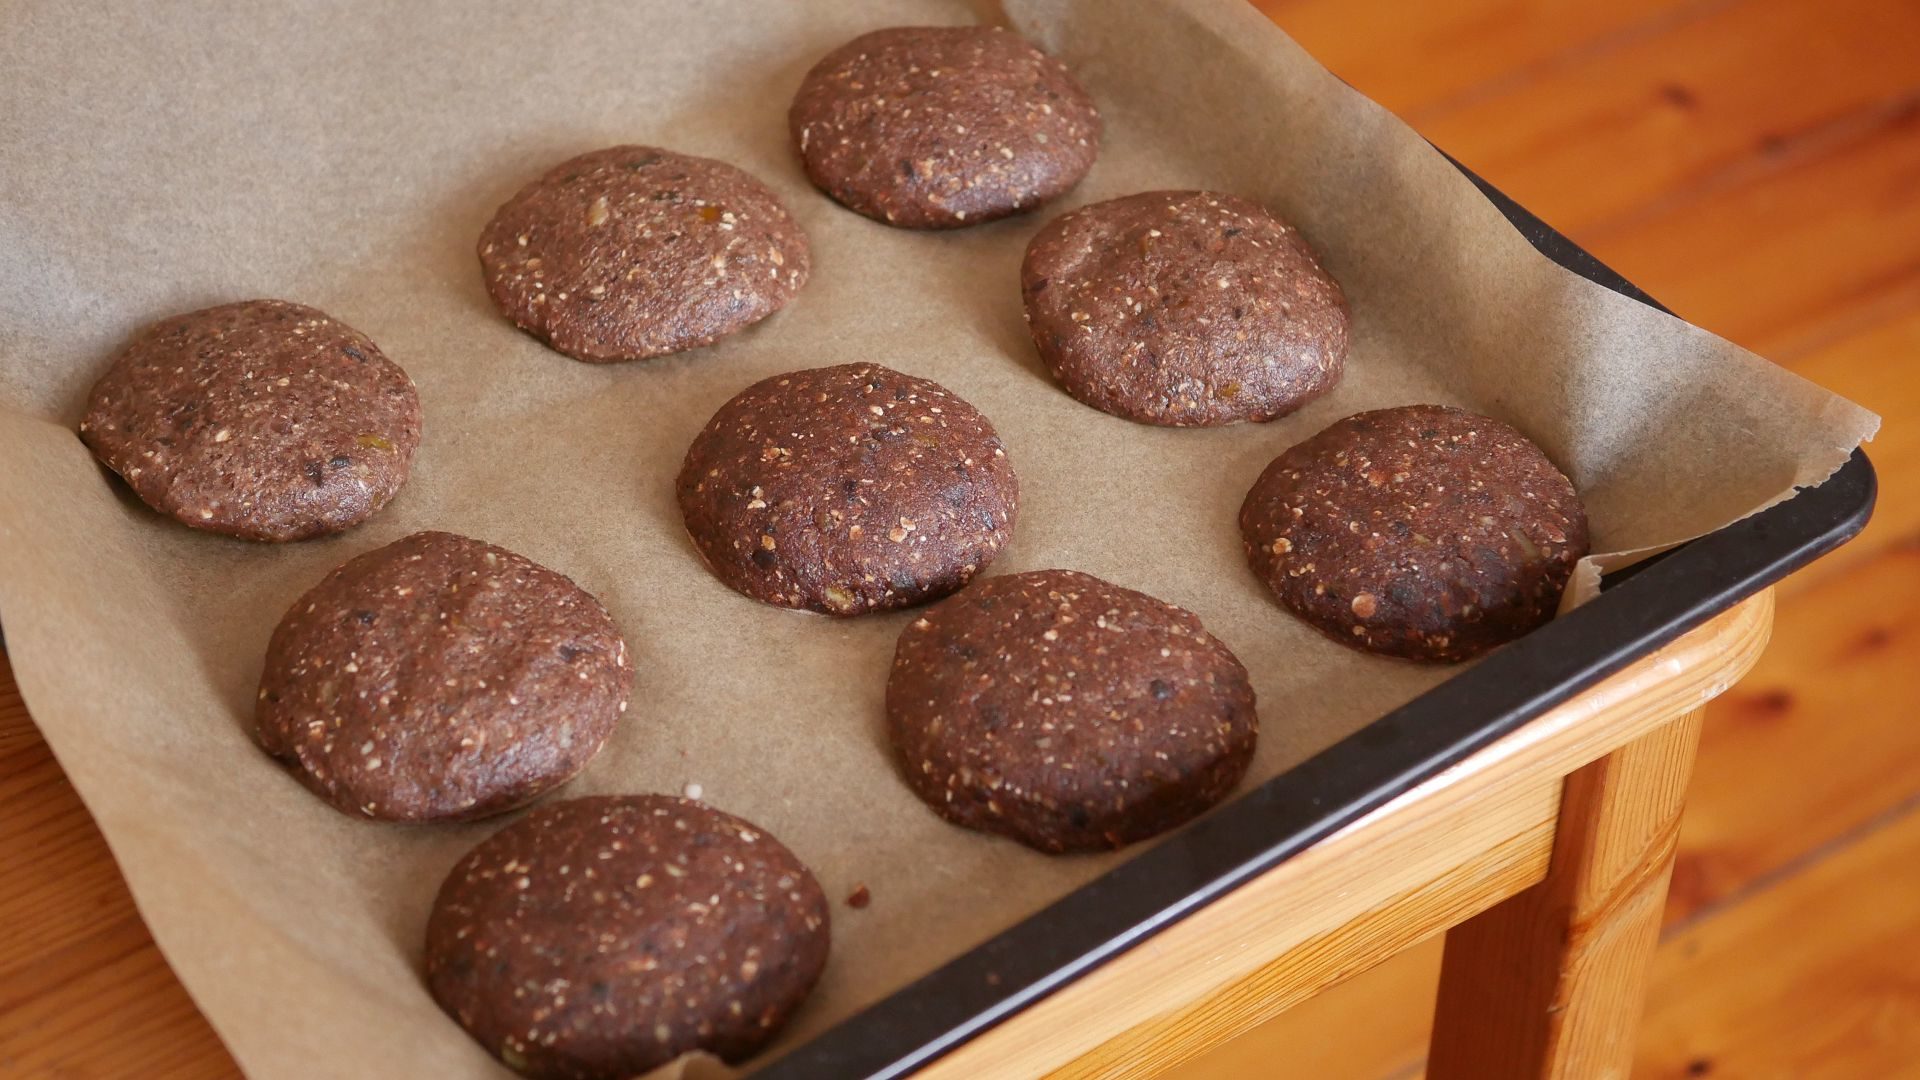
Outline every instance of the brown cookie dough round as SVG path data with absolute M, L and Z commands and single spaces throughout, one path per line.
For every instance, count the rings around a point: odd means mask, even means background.
M 1029 330 L 1047 368 L 1071 395 L 1096 409 L 1139 422 L 1171 426 L 1207 426 L 1270 420 L 1290 413 L 1339 383 L 1348 349 L 1349 317 L 1342 292 L 1299 232 L 1248 200 L 1215 192 L 1162 190 L 1093 204 L 1056 219 L 1034 236 L 1020 274 Z
M 690 539 L 716 577 L 742 594 L 772 605 L 847 616 L 914 605 L 951 593 L 991 561 L 1010 537 L 1017 511 L 1018 482 L 996 430 L 976 409 L 940 385 L 873 364 L 851 364 L 775 375 L 749 387 L 719 409 L 690 447 L 678 481 L 678 498 Z
M 710 344 L 779 311 L 806 281 L 810 267 L 807 239 L 774 193 L 750 174 L 722 162 L 644 146 L 618 146 L 570 158 L 527 186 L 500 208 L 482 233 L 478 251 L 490 297 L 509 320 L 568 356 L 593 363 L 642 359 Z
M 809 178 L 836 201 L 870 218 L 909 228 L 954 228 L 1000 218 L 1031 208 L 1067 192 L 1088 172 L 1098 152 L 1101 123 L 1092 101 L 1062 64 L 1009 31 L 994 26 L 891 28 L 864 34 L 825 56 L 806 75 L 788 114 L 792 137 Z
M 634 678 L 623 639 L 604 607 L 565 576 L 497 546 L 442 532 L 420 532 L 345 562 L 297 601 L 272 634 L 256 704 L 256 735 L 266 751 L 288 764 L 305 785 L 344 812 L 389 821 L 467 820 L 521 806 L 577 774 L 600 749 L 625 708 Z
M 1575 565 L 1589 550 L 1586 514 L 1572 484 L 1534 444 L 1510 425 L 1449 406 L 1415 405 L 1365 412 L 1343 419 L 1277 457 L 1253 485 L 1240 512 L 1240 527 L 1250 563 L 1289 610 L 1334 640 L 1365 651 L 1422 661 L 1445 662 L 1467 659 L 1531 631 L 1552 617 Z
M 626 1080 L 697 1049 L 738 1064 L 771 1040 L 802 1003 L 825 966 L 829 948 L 829 904 L 811 873 L 786 847 L 754 825 L 691 800 L 662 796 L 619 796 L 574 799 L 543 805 L 476 846 L 454 867 L 439 890 L 426 932 L 426 978 L 434 999 L 482 1045 L 527 1077 Z
M 1243 664 L 1188 611 L 1082 573 L 1048 570 L 992 578 L 929 609 L 900 634 L 885 697 L 889 736 L 910 787 L 940 815 L 962 826 L 1008 836 L 1046 852 L 1114 849 L 1182 824 L 1219 802 L 1240 781 L 1253 756 L 1257 733 L 1253 690 Z
M 78 432 L 97 457 L 151 507 L 196 528 L 254 540 L 292 541 L 346 530 L 378 512 L 405 483 L 421 433 L 421 409 L 412 380 L 364 335 L 316 309 L 280 300 L 251 300 L 180 314 L 145 328 L 123 349 L 93 388 Z

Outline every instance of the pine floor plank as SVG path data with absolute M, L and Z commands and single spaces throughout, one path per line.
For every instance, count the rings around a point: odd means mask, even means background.
M 1920 128 L 1920 107 L 1884 115 L 1813 156 L 1753 177 L 1733 187 L 1674 202 L 1633 221 L 1577 232 L 1575 238 L 1684 317 L 1765 355 L 1793 354 L 1911 309 L 1920 292 Z
M 1775 357 L 1792 370 L 1881 414 L 1885 423 L 1868 449 L 1878 475 L 1881 494 L 1873 517 L 1863 535 L 1789 580 L 1780 591 L 1783 597 L 1854 569 L 1895 546 L 1920 544 L 1920 292 L 1917 288 L 1914 300 L 1904 311 L 1887 320 L 1860 327 L 1838 339 L 1804 354 Z
M 1669 917 L 1677 920 L 1763 887 L 1809 854 L 1850 836 L 1920 795 L 1920 724 L 1915 723 L 1913 695 L 1901 691 L 1920 667 L 1920 547 L 1901 545 L 1850 572 L 1779 600 L 1773 643 L 1750 675 L 1710 707 L 1670 896 Z
M 1621 45 L 1725 6 L 1728 0 L 1617 0 L 1611 3 L 1543 2 L 1536 0 L 1449 0 L 1443 3 L 1420 3 L 1407 0 L 1254 0 L 1259 7 L 1327 67 L 1400 115 L 1414 120 L 1597 51 Z
M 1423 134 L 1496 182 L 1508 193 L 1574 235 L 1649 211 L 1798 156 L 1920 98 L 1920 5 L 1874 0 L 1744 0 L 1704 12 L 1610 48 L 1588 50 L 1571 62 L 1432 115 L 1412 117 Z
M 1305 1 L 1266 5 L 1281 26 L 1370 95 L 1399 105 L 1428 136 L 1691 320 L 1768 355 L 1797 355 L 1920 304 L 1920 111 L 1920 5 L 1874 0 L 1764 0 L 1698 5 L 1568 5 L 1474 0 L 1464 5 L 1409 5 L 1377 0 L 1344 24 L 1335 8 Z M 1523 53 L 1504 77 L 1489 75 L 1466 97 L 1439 101 L 1404 89 L 1402 66 L 1443 67 L 1450 18 L 1532 27 L 1538 41 L 1559 43 L 1562 53 L 1537 62 Z M 1342 54 L 1425 57 L 1385 63 L 1380 70 L 1340 66 Z M 1591 40 L 1577 36 L 1597 19 L 1616 19 Z
M 1662 948 L 1656 959 L 1654 986 L 1633 1075 L 1639 1080 L 1711 1076 L 1737 1080 L 1895 1080 L 1920 1076 L 1920 808 L 1916 808 L 1761 894 L 1681 932 Z

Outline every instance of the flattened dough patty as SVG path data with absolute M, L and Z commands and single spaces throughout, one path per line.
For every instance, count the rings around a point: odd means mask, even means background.
M 1436 663 L 1468 659 L 1531 631 L 1552 617 L 1577 562 L 1589 552 L 1588 523 L 1574 486 L 1532 442 L 1508 424 L 1453 407 L 1416 405 L 1365 412 L 1344 419 L 1275 458 L 1252 487 L 1241 509 L 1240 526 L 1250 565 L 1289 610 L 1336 641 L 1370 652 Z
M 346 530 L 378 512 L 405 483 L 421 434 L 421 407 L 413 384 L 366 336 L 314 308 L 279 300 L 251 300 L 177 315 L 146 327 L 122 350 L 93 389 L 79 431 L 86 444 L 149 506 L 195 528 L 254 540 L 292 541 Z
M 444 532 L 420 532 L 346 562 L 295 602 L 272 635 L 256 705 L 257 738 L 268 752 L 290 765 L 305 785 L 344 812 L 393 822 L 480 818 L 522 805 L 577 774 L 601 748 L 625 709 L 634 678 L 625 643 L 605 608 L 567 577 L 499 547 Z
M 940 385 L 873 364 L 851 364 L 775 375 L 747 388 L 719 409 L 690 447 L 678 481 L 678 498 L 691 541 L 717 577 L 732 588 L 764 603 L 844 616 L 908 606 L 943 596 L 961 587 L 993 559 L 1010 537 L 1017 512 L 1018 483 L 1000 439 L 986 417 Z
M 867 33 L 826 55 L 806 76 L 788 114 L 793 140 L 810 179 L 836 201 L 872 219 L 907 228 L 954 228 L 989 221 L 1032 208 L 1065 193 L 1088 172 L 1097 154 L 1102 124 L 1092 101 L 1063 65 L 1011 32 L 995 26 L 891 28 Z
M 1253 691 L 1245 667 L 1188 611 L 1077 571 L 1047 570 L 991 578 L 930 608 L 900 634 L 885 700 L 890 738 L 910 787 L 934 810 L 956 824 L 1011 837 L 1045 852 L 1114 849 L 1184 823 L 1218 802 L 1238 783 L 1252 759 L 1257 733 Z
M 509 320 L 568 356 L 593 363 L 641 359 L 708 345 L 779 311 L 806 282 L 810 264 L 807 239 L 775 194 L 753 176 L 726 163 L 645 146 L 618 146 L 570 158 L 531 183 L 500 208 L 481 234 L 479 253 L 489 295 Z
M 543 805 L 481 843 L 452 869 L 438 893 L 426 931 L 426 976 L 435 1001 L 487 1049 L 527 1076 L 571 1080 L 627 1080 L 696 1049 L 738 1064 L 772 1039 L 803 1001 L 823 970 L 829 950 L 829 910 L 823 891 L 792 852 L 755 825 L 688 799 L 643 795 L 582 798 Z
M 1248 200 L 1216 192 L 1162 190 L 1090 205 L 1056 219 L 1033 237 L 1022 266 L 1022 287 L 1030 333 L 1047 368 L 1072 396 L 1098 409 L 1139 422 L 1172 426 L 1208 426 L 1273 419 L 1288 414 L 1338 384 L 1348 351 L 1349 317 L 1344 296 L 1299 232 Z

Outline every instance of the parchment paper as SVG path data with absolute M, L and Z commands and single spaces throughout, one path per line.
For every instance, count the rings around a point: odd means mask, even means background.
M 839 622 L 762 607 L 705 574 L 684 537 L 670 488 L 686 444 L 715 407 L 754 379 L 797 367 L 870 359 L 945 383 L 995 420 L 1023 480 L 1023 515 L 995 571 L 1076 567 L 1196 610 L 1254 672 L 1263 730 L 1250 787 L 1445 678 L 1447 671 L 1364 657 L 1327 642 L 1282 613 L 1243 564 L 1234 522 L 1240 497 L 1270 457 L 1343 414 L 1393 403 L 1456 402 L 1517 422 L 1570 474 L 1587 500 L 1600 552 L 1656 548 L 1717 527 L 1827 476 L 1878 423 L 1869 413 L 1717 338 L 1582 281 L 1541 259 L 1440 156 L 1235 0 L 1011 0 L 1006 8 L 957 2 L 388 2 L 81 4 L 12 0 L 0 25 L 0 617 L 30 711 L 105 832 L 153 934 L 245 1070 L 258 1077 L 481 1076 L 501 1070 L 429 1001 L 416 972 L 425 913 L 445 869 L 498 824 L 401 828 L 346 819 L 304 791 L 252 746 L 247 724 L 266 639 L 288 603 L 339 561 L 425 527 L 448 529 L 508 546 L 571 575 L 612 609 L 639 660 L 634 706 L 619 734 L 568 793 L 673 791 L 697 781 L 711 803 L 765 825 L 800 854 L 836 899 L 865 882 L 871 908 L 837 908 L 827 977 L 780 1045 L 806 1038 L 1109 867 L 1115 857 L 1050 858 L 941 824 L 895 778 L 879 732 L 884 674 L 906 613 Z M 1059 209 L 1147 188 L 1213 187 L 1253 197 L 1304 228 L 1350 296 L 1357 331 L 1345 384 L 1298 415 L 1269 425 L 1184 431 L 1135 426 L 1075 403 L 1044 378 L 1022 326 L 1016 270 L 1027 238 Z M 370 334 L 419 384 L 427 427 L 409 487 L 368 525 L 337 538 L 273 547 L 192 532 L 144 509 L 93 463 L 72 430 L 91 382 L 131 331 L 169 313 L 257 295 L 310 302 Z M 486 302 L 472 247 L 496 204 L 555 160 L 615 142 L 647 142 L 729 160 L 761 176 L 786 198 L 814 244 L 816 275 L 788 311 L 720 346 L 654 362 L 595 368 L 565 359 L 512 328 Z M 1063 207 L 944 235 L 891 230 L 840 209 L 807 186 L 787 146 L 785 106 L 806 67 L 853 34 L 886 25 L 1005 18 L 1071 64 L 1106 114 L 1102 159 Z

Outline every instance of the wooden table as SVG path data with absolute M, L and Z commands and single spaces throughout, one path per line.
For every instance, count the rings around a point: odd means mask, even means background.
M 1704 706 L 1754 665 L 1771 629 L 1772 593 L 1757 595 L 1198 913 L 932 1065 L 926 1077 L 1146 1077 L 1161 1072 L 1438 932 L 1448 935 L 1428 1076 L 1437 1080 L 1626 1076 Z M 0 1074 L 100 1077 L 224 1076 L 237 1072 L 140 925 L 104 843 L 33 728 L 7 668 L 0 666 L 0 884 Z

